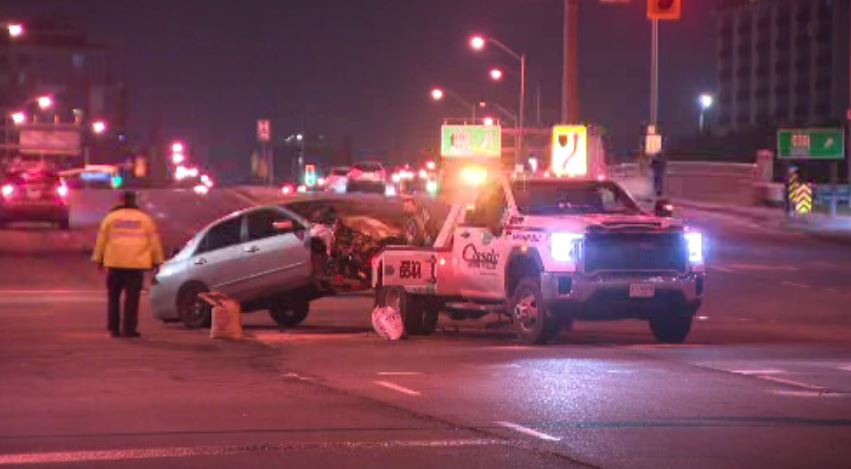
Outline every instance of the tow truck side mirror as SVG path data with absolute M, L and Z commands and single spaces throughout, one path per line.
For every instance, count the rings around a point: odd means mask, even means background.
M 654 211 L 655 215 L 659 217 L 669 218 L 673 217 L 674 207 L 668 200 L 664 199 L 659 199 L 655 202 Z

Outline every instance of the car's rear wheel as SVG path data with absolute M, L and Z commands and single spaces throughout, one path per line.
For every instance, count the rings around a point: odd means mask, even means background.
M 306 319 L 309 313 L 309 302 L 305 300 L 298 300 L 294 302 L 284 302 L 274 305 L 268 310 L 271 317 L 279 327 L 295 327 Z
M 650 319 L 650 327 L 653 334 L 658 341 L 664 343 L 676 344 L 683 343 L 688 336 L 692 325 L 692 316 L 669 316 L 671 317 L 654 318 Z
M 557 317 L 547 307 L 542 294 L 538 277 L 527 276 L 520 280 L 510 298 L 509 310 L 516 333 L 520 340 L 529 344 L 543 344 L 554 338 L 560 331 L 560 324 Z
M 211 306 L 197 296 L 210 290 L 204 285 L 199 283 L 190 283 L 183 287 L 178 295 L 177 304 L 178 314 L 181 320 L 187 328 L 193 329 L 210 327 L 211 323 Z

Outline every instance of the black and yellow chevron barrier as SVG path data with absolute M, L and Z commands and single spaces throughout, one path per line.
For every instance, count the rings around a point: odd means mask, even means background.
M 790 177 L 788 188 L 789 192 L 788 196 L 792 206 L 796 213 L 803 214 L 809 214 L 813 208 L 813 192 L 810 184 L 800 181 L 796 175 L 794 177 Z

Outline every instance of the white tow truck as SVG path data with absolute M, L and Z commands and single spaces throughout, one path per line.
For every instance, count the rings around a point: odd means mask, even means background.
M 538 344 L 551 340 L 576 320 L 648 319 L 653 334 L 660 342 L 677 343 L 685 341 L 704 294 L 703 236 L 671 218 L 670 206 L 658 202 L 654 213 L 646 213 L 616 182 L 594 179 L 497 177 L 481 186 L 472 207 L 454 204 L 432 247 L 394 246 L 386 248 L 372 260 L 372 280 L 377 304 L 394 306 L 400 311 L 409 334 L 428 334 L 435 329 L 439 313 L 448 313 L 455 319 L 478 318 L 490 313 L 507 315 L 522 342 Z

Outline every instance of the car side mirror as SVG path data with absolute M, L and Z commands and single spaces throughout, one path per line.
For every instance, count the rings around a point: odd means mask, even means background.
M 673 217 L 674 213 L 674 206 L 668 200 L 664 199 L 658 199 L 655 203 L 654 208 L 654 212 L 656 216 L 665 218 L 669 218 Z
M 289 232 L 293 231 L 295 226 L 293 222 L 288 220 L 273 222 L 273 226 L 275 230 L 282 232 Z

